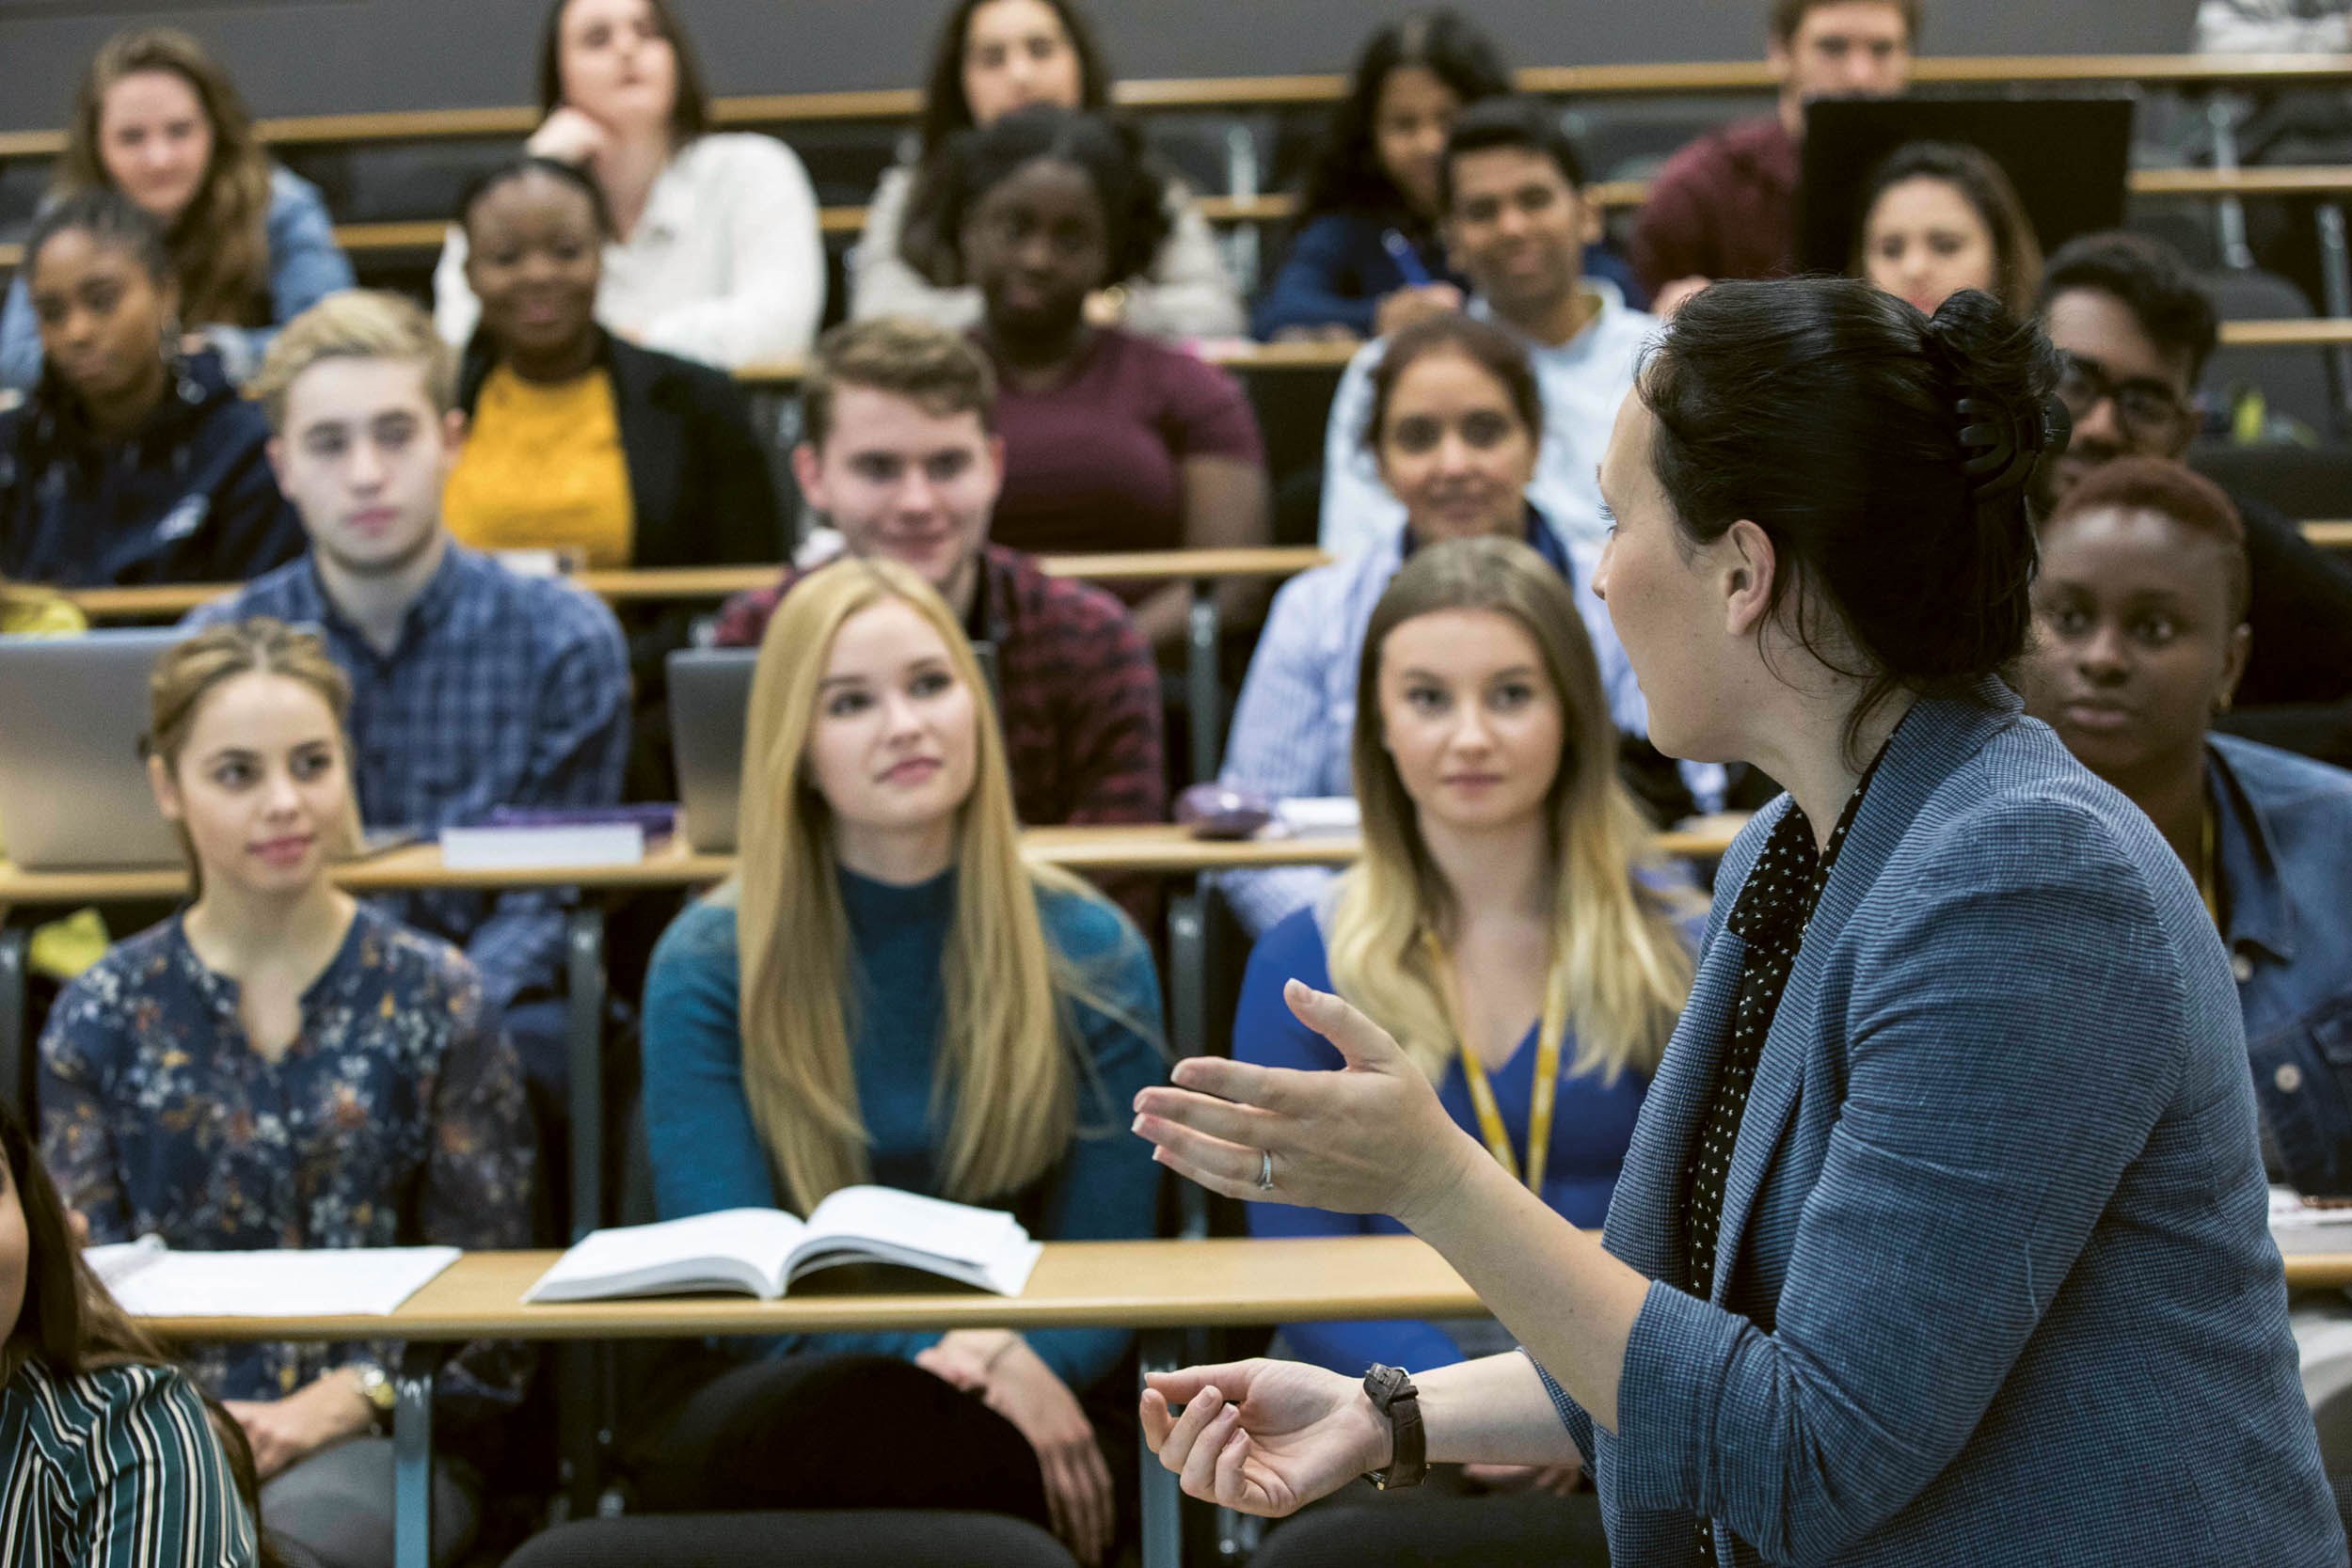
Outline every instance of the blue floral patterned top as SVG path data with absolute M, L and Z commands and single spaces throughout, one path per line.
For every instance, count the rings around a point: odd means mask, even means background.
M 461 953 L 360 906 L 338 953 L 300 999 L 300 1033 L 275 1064 L 250 1047 L 239 1012 L 239 985 L 207 968 L 188 943 L 179 915 L 118 944 L 59 996 L 41 1041 L 39 1091 L 44 1156 L 65 1200 L 87 1217 L 94 1243 L 157 1234 L 178 1250 L 237 1250 L 438 1244 L 488 1249 L 529 1244 L 535 1149 L 518 1063 Z M 293 1393 L 326 1370 L 362 1359 L 396 1368 L 398 1347 L 272 1343 L 183 1346 L 198 1381 L 217 1399 L 271 1400 Z M 520 1403 L 532 1363 L 527 1346 L 479 1342 L 464 1347 L 443 1370 L 435 1408 L 453 1441 Z

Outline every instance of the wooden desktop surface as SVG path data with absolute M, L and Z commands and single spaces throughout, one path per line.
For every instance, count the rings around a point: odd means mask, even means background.
M 884 1293 L 829 1292 L 820 1275 L 773 1304 L 734 1294 L 528 1306 L 521 1296 L 561 1255 L 555 1251 L 469 1253 L 389 1317 L 277 1319 L 149 1319 L 147 1327 L 182 1340 L 395 1339 L 448 1342 L 485 1338 L 551 1339 L 773 1335 L 807 1332 L 1104 1326 L 1152 1328 L 1274 1323 L 1286 1321 L 1460 1316 L 1479 1311 L 1478 1300 L 1431 1247 L 1406 1235 L 1342 1238 L 1048 1243 L 1024 1293 L 1009 1298 L 959 1287 Z
M 1032 859 L 1083 872 L 1179 875 L 1298 865 L 1343 865 L 1353 862 L 1360 846 L 1355 833 L 1325 837 L 1229 841 L 1200 840 L 1174 823 L 1029 828 L 1021 834 L 1024 852 Z M 604 890 L 692 886 L 722 880 L 735 871 L 733 856 L 693 853 L 680 834 L 628 863 L 578 867 L 457 871 L 446 867 L 437 844 L 419 844 L 336 868 L 335 881 L 357 893 L 459 889 L 485 890 L 562 886 Z M 180 868 L 35 872 L 0 859 L 0 909 L 177 898 L 186 892 L 186 876 Z M 1722 854 L 1747 818 L 1740 813 L 1692 819 L 1654 840 L 1661 855 L 1704 857 Z
M 1481 1311 L 1477 1298 L 1435 1250 L 1410 1236 L 1049 1243 L 1024 1293 L 1012 1298 L 956 1288 L 882 1293 L 830 1292 L 819 1275 L 777 1303 L 718 1295 L 550 1305 L 525 1305 L 521 1295 L 561 1255 L 554 1251 L 469 1253 L 389 1317 L 287 1319 L 150 1319 L 145 1324 L 166 1338 L 183 1340 L 404 1340 L 451 1342 L 495 1337 L 537 1340 L 768 1335 L 833 1331 L 944 1331 L 956 1328 L 1112 1326 L 1149 1329 L 1329 1320 L 1459 1317 Z M 2285 1259 L 2289 1287 L 2352 1287 L 2352 1254 L 2306 1254 Z

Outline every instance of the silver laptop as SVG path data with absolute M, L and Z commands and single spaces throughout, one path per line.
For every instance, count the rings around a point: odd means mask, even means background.
M 670 653 L 666 661 L 670 724 L 688 846 L 696 853 L 733 854 L 738 850 L 738 819 L 747 713 L 758 650 L 750 648 L 688 649 Z M 1000 694 L 997 651 L 993 641 L 972 645 L 993 699 Z
M 61 640 L 0 637 L 0 827 L 8 858 L 23 869 L 41 871 L 160 867 L 181 863 L 178 842 L 157 811 L 138 747 L 149 721 L 151 676 L 159 655 L 185 636 L 180 629 L 103 630 Z
M 757 656 L 756 648 L 675 650 L 667 657 L 668 705 L 675 766 L 689 847 L 697 853 L 732 854 L 737 848 L 738 810 L 748 705 Z

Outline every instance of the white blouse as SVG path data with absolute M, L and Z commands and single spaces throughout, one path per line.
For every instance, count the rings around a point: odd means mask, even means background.
M 758 134 L 720 134 L 699 136 L 675 157 L 656 180 L 633 234 L 606 245 L 596 315 L 608 328 L 635 343 L 728 369 L 805 354 L 813 341 L 825 305 L 825 259 L 814 190 L 799 157 L 779 140 Z M 437 324 L 444 339 L 462 347 L 476 327 L 480 307 L 464 275 L 468 245 L 462 229 L 450 229 L 435 277 Z

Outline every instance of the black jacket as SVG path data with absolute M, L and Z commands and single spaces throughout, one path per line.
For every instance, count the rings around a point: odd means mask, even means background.
M 269 432 L 263 412 L 230 387 L 215 354 L 202 350 L 178 361 L 164 400 L 138 429 L 119 441 L 103 441 L 86 426 L 77 398 L 48 374 L 24 404 L 0 415 L 0 578 L 65 587 L 242 581 L 291 560 L 306 547 L 297 514 L 280 494 L 265 457 Z
M 755 434 L 747 400 L 727 373 L 691 361 L 633 345 L 604 332 L 600 361 L 610 374 L 635 515 L 634 567 L 770 563 L 783 559 L 785 547 L 777 501 L 765 451 Z M 485 335 L 477 333 L 464 358 L 459 403 L 470 420 L 484 383 L 498 361 Z

